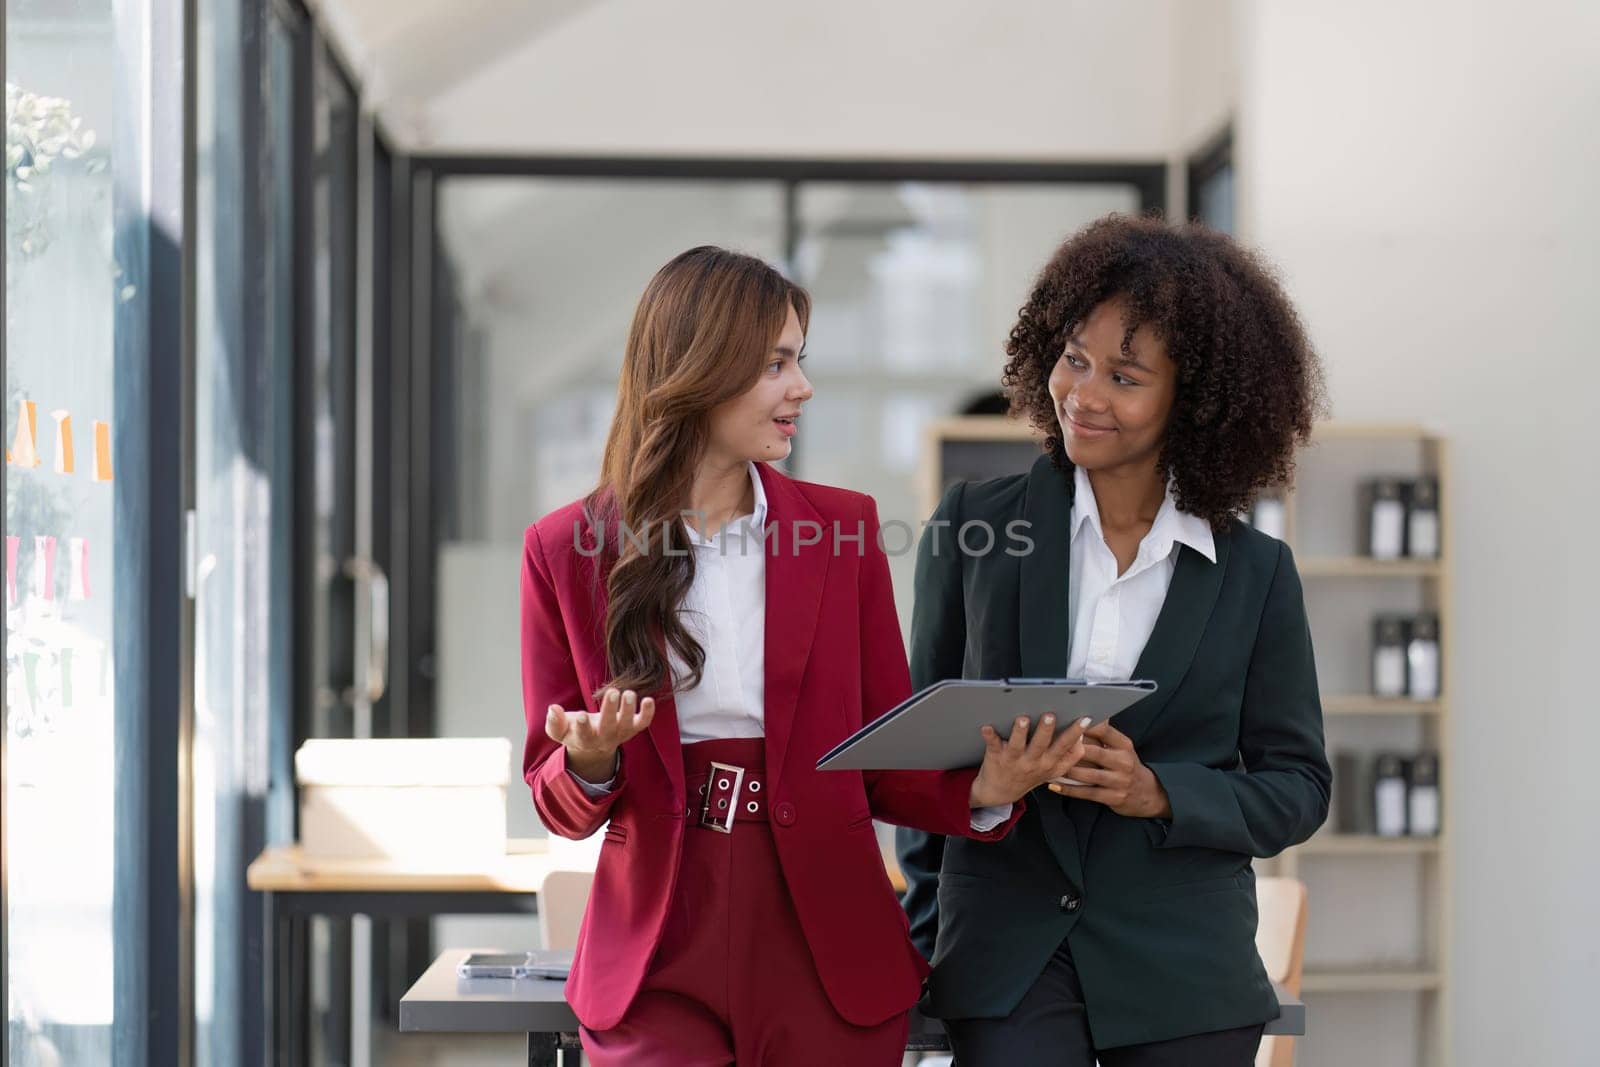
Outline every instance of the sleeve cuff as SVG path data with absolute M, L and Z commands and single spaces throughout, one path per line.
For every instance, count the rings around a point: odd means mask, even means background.
M 1015 808 L 1015 804 L 1004 804 L 981 807 L 971 809 L 971 829 L 977 833 L 989 833 L 1007 821 Z
M 566 772 L 569 776 L 582 790 L 589 799 L 596 800 L 606 797 L 614 790 L 618 775 L 617 771 L 620 765 L 620 750 L 615 761 L 612 775 L 602 783 L 592 783 L 580 777 L 568 768 Z
M 1208 794 L 1213 784 L 1211 780 L 1220 773 L 1201 764 L 1168 763 L 1147 765 L 1163 787 L 1172 810 L 1170 817 L 1163 819 L 1145 819 L 1146 831 L 1155 847 L 1175 847 L 1191 845 L 1219 846 L 1211 844 L 1214 828 L 1208 816 Z

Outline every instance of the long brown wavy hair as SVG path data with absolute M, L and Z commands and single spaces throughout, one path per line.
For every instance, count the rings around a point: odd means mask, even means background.
M 711 246 L 698 246 L 677 256 L 656 273 L 641 296 L 630 330 L 599 484 L 585 501 L 590 524 L 602 540 L 601 561 L 609 564 L 606 639 L 609 685 L 651 695 L 667 687 L 694 688 L 700 681 L 706 655 L 679 618 L 680 605 L 694 578 L 694 559 L 682 522 L 697 468 L 709 442 L 709 412 L 755 386 L 793 307 L 804 330 L 809 322 L 810 295 L 760 259 Z M 683 678 L 672 679 L 663 641 L 688 669 Z

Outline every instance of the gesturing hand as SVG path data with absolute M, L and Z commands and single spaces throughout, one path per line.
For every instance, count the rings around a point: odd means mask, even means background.
M 599 711 L 595 713 L 583 711 L 567 712 L 559 704 L 551 704 L 547 713 L 546 730 L 548 737 L 566 747 L 566 766 L 579 777 L 592 783 L 603 782 L 615 774 L 616 754 L 621 745 L 649 727 L 654 715 L 655 701 L 649 696 L 638 702 L 636 692 L 608 688 L 603 694 Z
M 1004 743 L 992 726 L 984 725 L 981 730 L 987 748 L 970 793 L 970 807 L 982 807 L 1013 803 L 1036 787 L 1071 771 L 1085 752 L 1082 736 L 1087 719 L 1076 720 L 1058 735 L 1055 731 L 1055 716 L 1047 713 L 1041 718 L 1039 727 L 1032 739 L 1028 739 L 1029 719 L 1025 716 L 1017 718 L 1009 738 Z
M 1085 731 L 1084 755 L 1070 776 L 1081 785 L 1051 784 L 1050 790 L 1069 797 L 1102 803 L 1119 815 L 1147 818 L 1170 818 L 1172 813 L 1169 799 L 1159 780 L 1139 759 L 1131 740 L 1106 721 Z

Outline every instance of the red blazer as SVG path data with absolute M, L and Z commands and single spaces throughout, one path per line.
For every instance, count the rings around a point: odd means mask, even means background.
M 872 817 L 941 834 L 999 840 L 1024 810 L 1019 801 L 1008 821 L 987 834 L 973 833 L 968 798 L 976 769 L 947 772 L 818 772 L 815 762 L 842 739 L 911 694 L 908 669 L 874 502 L 861 493 L 794 481 L 758 463 L 768 502 L 768 526 L 779 524 L 766 548 L 765 739 L 770 815 L 778 856 L 823 986 L 838 1014 L 853 1024 L 871 1027 L 913 1006 L 928 968 L 909 940 L 907 919 L 887 878 Z M 605 585 L 596 560 L 580 552 L 574 527 L 583 520 L 580 502 L 553 512 L 527 529 L 522 578 L 522 657 L 527 736 L 523 766 L 536 808 L 551 833 L 581 840 L 609 820 L 566 994 L 583 1025 L 600 1031 L 617 1025 L 636 994 L 659 942 L 679 867 L 687 810 L 679 729 L 672 695 L 660 693 L 651 729 L 624 744 L 617 783 L 609 795 L 592 801 L 566 772 L 564 748 L 548 739 L 544 726 L 548 705 L 596 710 L 591 695 L 609 680 L 604 645 Z M 819 524 L 821 542 L 806 547 L 792 532 L 803 519 Z

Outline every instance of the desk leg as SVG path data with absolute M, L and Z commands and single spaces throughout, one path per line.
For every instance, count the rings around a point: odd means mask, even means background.
M 290 1040 L 288 1045 L 290 1067 L 300 1067 L 311 1063 L 309 1025 L 311 1001 L 310 994 L 310 918 L 302 916 L 288 917 L 288 988 Z
M 270 1004 L 270 1017 L 266 1031 L 268 1038 L 267 1062 L 274 1067 L 298 1067 L 309 1062 L 305 1017 L 309 1006 L 305 976 L 308 928 L 307 920 L 286 913 L 272 892 L 265 894 L 264 915 L 267 932 L 267 976 Z
M 562 1035 L 555 1033 L 539 1033 L 529 1032 L 528 1037 L 528 1067 L 583 1067 L 583 1054 L 581 1048 L 564 1047 L 562 1043 Z
M 277 974 L 281 964 L 276 925 L 277 919 L 275 894 L 269 890 L 262 894 L 262 917 L 263 921 L 262 944 L 264 979 L 265 1018 L 262 1030 L 263 1044 L 261 1065 L 272 1067 L 276 1064 L 279 1044 L 277 1027 L 280 1009 Z M 257 1067 L 256 1050 L 247 1050 L 247 1067 Z
M 559 1034 L 529 1032 L 528 1037 L 528 1067 L 558 1067 L 559 1045 Z

